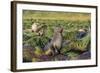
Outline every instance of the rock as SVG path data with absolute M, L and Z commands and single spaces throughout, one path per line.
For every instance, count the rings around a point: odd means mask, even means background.
M 52 58 L 54 61 L 59 61 L 68 60 L 68 57 L 64 55 L 60 54 L 55 56 Z
M 83 53 L 78 56 L 78 59 L 90 59 L 91 57 L 91 52 L 89 51 L 87 51 Z

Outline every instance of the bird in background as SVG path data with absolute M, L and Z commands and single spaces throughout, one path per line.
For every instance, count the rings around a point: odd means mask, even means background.
M 85 37 L 87 33 L 85 29 L 79 29 L 78 31 L 77 38 L 80 39 L 84 37 L 84 35 Z
M 54 30 L 53 36 L 50 42 L 47 43 L 47 45 L 45 45 L 44 50 L 45 50 L 45 54 L 50 55 L 55 55 L 60 54 L 60 49 L 61 51 L 63 38 L 62 36 L 63 28 L 59 27 L 56 27 Z

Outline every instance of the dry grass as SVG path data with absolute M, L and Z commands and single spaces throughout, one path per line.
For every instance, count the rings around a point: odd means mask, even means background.
M 31 19 L 29 18 L 34 19 L 45 19 L 58 20 L 58 19 L 61 20 L 74 21 L 85 21 L 90 20 L 91 16 L 89 13 L 81 13 L 69 12 L 71 13 L 67 12 L 54 12 L 40 11 L 42 12 L 38 11 L 23 11 L 24 15 L 23 13 L 23 18 L 26 19 Z

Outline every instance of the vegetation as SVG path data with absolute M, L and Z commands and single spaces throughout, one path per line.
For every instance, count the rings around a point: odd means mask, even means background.
M 32 53 L 30 55 L 30 49 L 29 51 L 25 50 L 24 50 L 25 48 L 23 47 L 23 52 L 24 52 L 23 57 L 24 58 L 29 59 L 34 62 L 45 61 L 50 61 L 59 60 L 59 58 L 55 56 L 55 60 L 54 57 L 49 56 L 45 55 L 44 51 L 43 50 L 44 46 L 51 40 L 54 32 L 55 27 L 62 27 L 64 30 L 62 34 L 63 34 L 63 41 L 70 41 L 70 43 L 63 45 L 63 46 L 60 52 L 64 55 L 64 59 L 66 56 L 66 60 L 69 60 L 78 59 L 78 56 L 83 53 L 89 50 L 90 50 L 90 33 L 89 29 L 91 24 L 90 17 L 91 19 L 91 15 L 88 13 L 82 13 L 66 12 L 57 12 L 41 11 L 35 11 L 27 10 L 23 10 L 23 46 L 24 46 L 27 46 L 32 47 L 33 50 L 31 50 Z M 45 34 L 42 36 L 38 36 L 34 33 L 28 30 L 31 30 L 32 23 L 35 23 L 33 22 L 37 22 L 41 25 L 44 25 L 48 27 L 42 29 L 46 30 L 45 31 Z M 79 28 L 80 29 L 84 29 L 88 30 L 85 32 L 87 33 L 86 36 L 80 39 L 79 39 L 76 37 L 78 33 Z M 28 60 L 24 61 L 24 62 L 28 62 L 26 61 Z M 28 48 L 26 48 L 28 49 L 30 48 Z M 31 60 L 30 58 L 31 56 Z

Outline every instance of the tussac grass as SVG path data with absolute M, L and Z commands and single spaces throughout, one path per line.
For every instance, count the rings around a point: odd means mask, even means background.
M 82 28 L 83 29 L 87 29 L 85 30 L 89 31 L 88 28 L 90 27 L 91 23 L 90 18 L 91 20 L 91 15 L 88 13 L 82 13 L 66 12 L 54 12 L 44 11 L 46 12 L 42 11 L 38 11 L 24 10 L 23 13 L 23 30 L 26 30 L 24 31 L 23 32 L 23 45 L 27 45 L 26 44 L 32 47 L 34 47 L 32 48 L 36 50 L 32 52 L 36 54 L 34 55 L 43 55 L 43 53 L 42 49 L 46 44 L 47 42 L 48 44 L 48 40 L 50 40 L 53 35 L 54 28 L 57 27 L 63 27 L 64 31 L 63 32 L 63 39 L 64 41 L 69 40 L 71 41 L 71 43 L 63 46 L 61 50 L 61 54 L 62 52 L 63 54 L 68 56 L 69 57 L 71 58 L 69 59 L 76 59 L 76 55 L 77 56 L 81 54 L 77 52 L 78 51 L 83 52 L 88 50 L 91 48 L 87 48 L 88 44 L 91 45 L 89 44 L 90 40 L 90 36 L 88 32 L 87 35 L 83 38 L 80 40 L 76 39 L 77 33 L 78 35 L 78 30 Z M 44 36 L 40 37 L 35 35 L 35 33 L 33 33 L 27 30 L 27 29 L 31 29 L 31 26 L 33 22 L 37 22 L 41 24 L 39 25 L 45 25 L 48 27 L 44 29 L 46 30 L 46 31 Z M 40 61 L 39 57 L 38 59 L 34 57 L 32 57 L 31 61 Z M 27 56 L 28 54 L 30 59 L 30 56 L 31 55 L 26 53 L 27 58 L 29 57 Z M 76 50 L 76 51 L 73 51 L 73 49 Z M 41 53 L 40 51 L 41 49 Z M 39 49 L 36 49 L 37 48 Z M 69 51 L 70 50 L 72 51 Z

